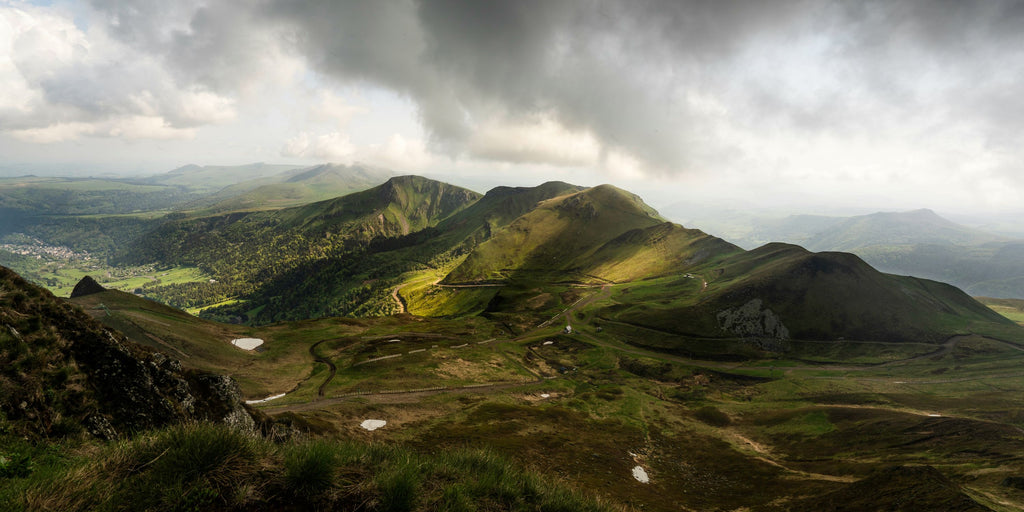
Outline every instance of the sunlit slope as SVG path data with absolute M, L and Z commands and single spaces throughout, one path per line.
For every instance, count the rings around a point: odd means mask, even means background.
M 465 261 L 445 278 L 444 282 L 448 284 L 489 281 L 503 281 L 515 276 L 531 273 L 562 272 L 566 279 L 589 280 L 609 280 L 602 276 L 587 276 L 588 271 L 600 266 L 589 260 L 605 245 L 631 230 L 641 230 L 665 223 L 658 214 L 637 196 L 609 185 L 602 185 L 568 195 L 547 200 L 498 231 L 469 255 Z M 608 249 L 603 256 L 606 261 L 613 249 Z
M 748 252 L 737 252 L 714 263 L 693 268 L 694 275 L 707 282 L 706 287 L 677 281 L 653 283 L 649 287 L 678 287 L 679 293 L 665 302 L 666 294 L 649 289 L 643 291 L 662 300 L 612 306 L 602 313 L 607 318 L 687 336 L 714 338 L 747 337 L 753 339 L 855 340 L 941 342 L 956 334 L 981 333 L 1021 340 L 1023 332 L 1010 321 L 987 308 L 955 287 L 934 281 L 886 274 L 877 271 L 850 253 L 813 253 L 794 245 L 773 243 Z
M 321 315 L 376 315 L 401 311 L 393 295 L 393 289 L 413 281 L 432 282 L 434 273 L 451 267 L 502 226 L 535 207 L 539 201 L 578 191 L 580 187 L 558 182 L 549 182 L 536 187 L 499 187 L 490 191 L 476 202 L 433 226 L 403 236 L 375 239 L 369 246 L 350 257 L 336 257 L 308 262 L 278 276 L 249 297 L 250 305 L 246 310 L 251 321 L 259 323 Z M 447 314 L 467 308 L 446 306 L 439 309 Z M 413 286 L 402 291 L 405 296 L 418 295 Z M 269 305 L 254 314 L 252 305 Z M 416 312 L 428 313 L 423 307 L 417 307 Z M 424 304 L 417 298 L 414 302 Z

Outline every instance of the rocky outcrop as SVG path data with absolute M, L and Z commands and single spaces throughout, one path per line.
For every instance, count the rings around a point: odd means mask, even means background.
M 21 432 L 47 437 L 63 435 L 84 429 L 99 438 L 112 439 L 128 433 L 183 421 L 204 421 L 223 422 L 247 430 L 254 430 L 257 424 L 244 405 L 237 385 L 230 377 L 184 370 L 178 361 L 164 354 L 131 342 L 118 332 L 103 327 L 77 308 L 26 282 L 8 269 L 0 267 L 0 323 L 7 328 L 0 330 L 0 418 Z
M 753 337 L 785 340 L 790 338 L 789 331 L 776 314 L 769 309 L 763 307 L 762 299 L 753 299 L 739 307 L 729 308 L 718 313 L 717 319 L 721 329 L 741 337 Z
M 74 298 L 103 292 L 107 290 L 90 276 L 84 276 L 76 285 L 69 297 Z

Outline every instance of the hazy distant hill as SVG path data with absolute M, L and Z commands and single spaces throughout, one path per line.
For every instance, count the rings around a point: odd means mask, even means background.
M 202 193 L 212 193 L 232 185 L 245 181 L 268 177 L 301 167 L 293 165 L 277 165 L 261 163 L 254 163 L 245 165 L 233 166 L 200 166 L 192 164 L 181 167 L 168 172 L 136 180 L 137 183 L 144 184 L 184 187 Z
M 394 175 L 392 171 L 359 165 L 348 166 L 333 164 L 324 164 L 316 166 L 292 169 L 267 176 L 243 181 L 226 187 L 211 195 L 183 206 L 181 210 L 188 210 L 193 215 L 208 215 L 228 211 L 283 208 L 325 200 L 368 189 L 381 183 Z
M 847 219 L 812 237 L 805 246 L 812 250 L 841 250 L 855 253 L 880 270 L 891 273 L 916 276 L 950 283 L 963 289 L 972 295 L 1015 298 L 1024 298 L 1024 241 L 1015 241 L 956 224 L 937 215 L 929 209 L 897 213 L 880 213 Z
M 939 216 L 931 210 L 922 209 L 906 212 L 883 212 L 849 218 L 836 223 L 817 233 L 806 242 L 806 248 L 815 251 L 827 250 L 848 251 L 874 246 L 908 245 L 915 244 L 937 244 L 967 246 L 973 246 L 1006 240 L 1004 238 L 979 231 L 954 223 Z

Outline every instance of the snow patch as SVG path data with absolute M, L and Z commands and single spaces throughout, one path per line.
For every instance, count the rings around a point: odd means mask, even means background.
M 244 350 L 253 350 L 263 344 L 264 340 L 257 338 L 240 338 L 230 341 L 233 345 Z
M 380 428 L 385 426 L 387 422 L 383 420 L 371 419 L 367 419 L 360 424 L 361 428 L 369 431 L 373 431 Z
M 281 393 L 281 394 L 270 396 L 262 399 L 252 400 L 248 400 L 244 402 L 247 404 L 255 404 L 268 402 L 282 397 L 286 396 L 286 393 Z
M 555 343 L 552 341 L 546 341 L 541 345 L 551 345 Z
M 545 399 L 550 397 L 550 394 L 545 393 L 540 395 L 541 398 L 545 398 Z
M 649 477 L 645 470 L 641 466 L 637 466 L 632 469 L 632 474 L 635 479 L 639 482 L 644 483 L 649 483 Z

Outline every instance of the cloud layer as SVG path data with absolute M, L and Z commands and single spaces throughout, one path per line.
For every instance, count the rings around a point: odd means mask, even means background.
M 283 156 L 326 159 L 391 158 L 415 169 L 464 160 L 604 170 L 606 174 L 656 177 L 719 176 L 723 183 L 764 183 L 786 179 L 839 189 L 847 182 L 914 191 L 935 181 L 959 182 L 983 195 L 1008 187 L 1020 198 L 1024 113 L 1024 4 L 1015 1 L 853 2 L 806 1 L 722 2 L 704 0 L 456 1 L 292 2 L 283 0 L 153 1 L 94 0 L 89 4 L 47 8 L 7 3 L 0 26 L 0 133 L 37 143 L 92 137 L 166 139 L 194 137 L 204 126 L 229 125 L 257 105 L 280 101 L 282 94 L 306 98 L 304 105 L 323 105 L 321 119 L 306 116 L 278 141 Z M 355 101 L 327 104 L 318 89 L 340 91 L 383 90 L 412 102 L 422 133 L 393 133 L 371 142 L 359 141 L 348 120 L 376 115 Z

